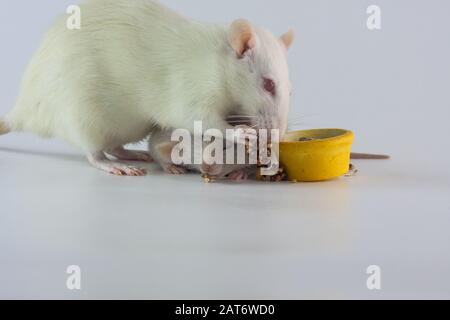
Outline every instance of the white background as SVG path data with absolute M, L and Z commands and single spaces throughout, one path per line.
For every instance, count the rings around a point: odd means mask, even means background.
M 394 158 L 388 162 L 369 161 L 355 162 L 361 171 L 357 177 L 316 184 L 203 184 L 199 176 L 171 177 L 151 165 L 152 175 L 142 178 L 112 177 L 90 168 L 79 151 L 59 140 L 43 140 L 28 134 L 12 134 L 0 137 L 0 298 L 450 298 L 450 171 L 449 167 L 450 71 L 450 2 L 444 0 L 418 1 L 409 0 L 383 1 L 346 0 L 274 1 L 239 0 L 217 1 L 195 0 L 188 1 L 170 0 L 168 5 L 196 19 L 211 22 L 229 22 L 238 17 L 245 17 L 280 34 L 292 27 L 297 30 L 297 40 L 289 55 L 294 92 L 291 117 L 294 128 L 339 127 L 355 130 L 355 151 L 390 153 Z M 0 54 L 0 114 L 6 114 L 13 105 L 19 91 L 20 79 L 26 65 L 55 16 L 63 12 L 74 1 L 50 0 L 1 1 L 0 36 L 2 43 Z M 78 264 L 82 270 L 82 291 L 68 291 L 65 286 L 67 265 Z M 369 291 L 366 287 L 366 268 L 374 263 L 382 268 L 382 291 Z M 366 8 L 377 3 L 382 9 L 382 31 L 369 31 L 366 27 Z

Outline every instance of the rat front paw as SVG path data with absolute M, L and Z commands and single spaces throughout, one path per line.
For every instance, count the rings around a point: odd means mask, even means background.
M 235 127 L 236 132 L 235 135 L 237 143 L 240 144 L 245 145 L 246 150 L 248 154 L 253 155 L 257 152 L 258 148 L 258 135 L 257 130 L 247 126 L 239 126 Z
M 213 177 L 219 177 L 221 174 L 222 176 L 223 169 L 223 165 L 218 164 L 214 164 L 208 165 L 210 164 L 203 163 L 202 165 L 201 172 L 205 175 Z
M 164 167 L 164 171 L 169 174 L 176 175 L 182 175 L 187 173 L 187 170 L 184 168 L 179 166 L 173 165 L 168 165 Z
M 248 180 L 248 174 L 246 170 L 240 169 L 242 170 L 237 170 L 229 174 L 227 177 L 230 181 L 243 181 Z

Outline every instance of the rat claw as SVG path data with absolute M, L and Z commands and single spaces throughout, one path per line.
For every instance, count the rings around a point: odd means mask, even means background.
M 169 165 L 164 168 L 164 171 L 170 174 L 177 175 L 181 175 L 186 173 L 188 171 L 184 168 L 179 166 L 173 165 Z
M 144 169 L 141 170 L 141 175 L 143 175 L 143 176 L 148 174 L 148 170 Z
M 137 169 L 135 168 L 130 168 L 129 173 L 130 175 L 134 176 L 138 176 L 139 173 Z
M 147 174 L 147 170 L 143 168 L 138 168 L 126 165 L 121 163 L 115 162 L 108 160 L 103 152 L 94 152 L 96 153 L 89 154 L 88 157 L 89 162 L 96 168 L 107 172 L 114 175 L 121 176 L 143 176 Z
M 114 168 L 112 168 L 109 173 L 115 175 L 121 176 L 123 175 L 122 171 Z
M 143 168 L 139 168 L 133 167 L 131 168 L 131 172 L 132 172 L 134 176 L 143 176 L 147 174 L 147 170 Z
M 248 179 L 248 175 L 246 171 L 241 169 L 242 170 L 237 170 L 228 175 L 228 179 L 232 181 L 243 181 Z
M 223 169 L 223 165 L 217 164 L 212 164 L 210 165 L 206 163 L 203 163 L 202 166 L 201 172 L 209 176 L 218 176 L 222 173 Z

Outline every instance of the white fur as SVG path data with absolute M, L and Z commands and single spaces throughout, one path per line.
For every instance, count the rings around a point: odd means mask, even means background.
M 31 131 L 46 137 L 55 136 L 65 139 L 88 153 L 110 149 L 145 138 L 154 126 L 165 128 L 192 128 L 195 120 L 204 120 L 204 127 L 223 129 L 230 127 L 224 119 L 236 106 L 241 106 L 240 114 L 259 115 L 263 127 L 286 129 L 290 87 L 286 57 L 286 48 L 281 40 L 262 28 L 255 27 L 257 38 L 256 46 L 242 59 L 238 59 L 228 42 L 228 27 L 194 22 L 164 7 L 155 0 L 88 0 L 81 5 L 82 21 L 81 30 L 70 30 L 66 28 L 66 16 L 60 16 L 47 34 L 41 46 L 31 61 L 23 79 L 22 90 L 16 105 L 6 119 L 11 129 Z M 275 99 L 262 89 L 262 77 L 271 77 L 278 84 L 278 93 Z

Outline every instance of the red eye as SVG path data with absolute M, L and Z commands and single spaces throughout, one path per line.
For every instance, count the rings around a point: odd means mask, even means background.
M 265 78 L 264 79 L 264 84 L 263 82 L 264 88 L 265 90 L 273 95 L 275 95 L 276 91 L 276 86 L 273 80 Z

